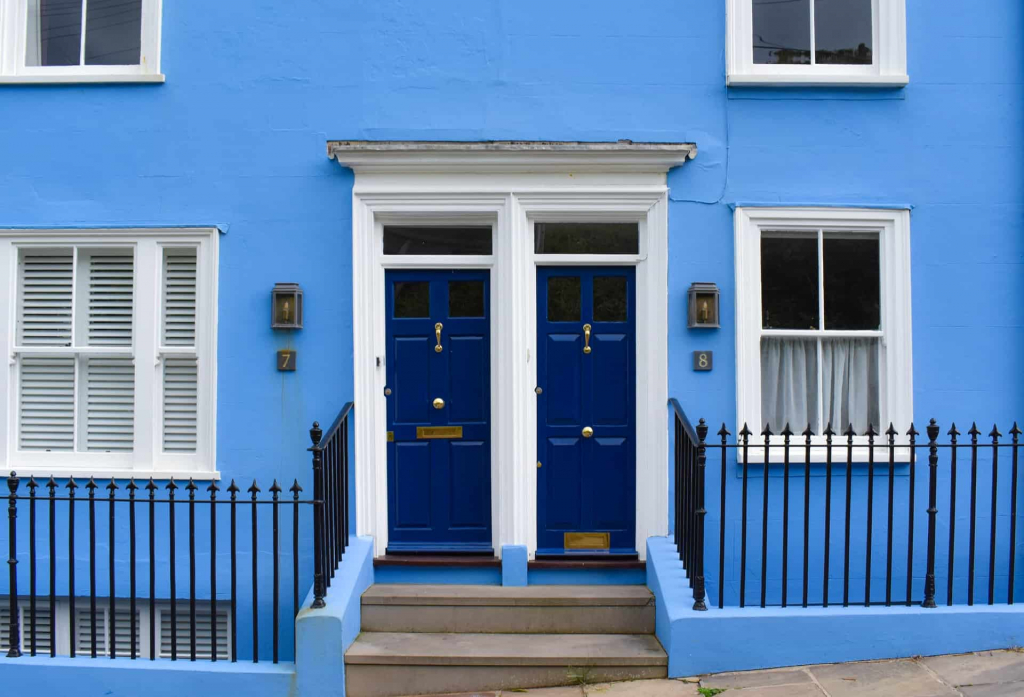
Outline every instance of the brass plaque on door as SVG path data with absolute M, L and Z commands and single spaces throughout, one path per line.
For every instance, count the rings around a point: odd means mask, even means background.
M 564 533 L 564 548 L 567 550 L 588 550 L 601 549 L 606 550 L 610 548 L 610 533 L 604 532 L 575 532 L 571 533 Z
M 459 439 L 463 437 L 463 426 L 440 426 L 438 427 L 417 427 L 417 439 Z

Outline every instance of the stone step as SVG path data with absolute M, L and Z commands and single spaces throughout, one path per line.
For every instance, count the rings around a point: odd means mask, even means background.
M 538 687 L 665 677 L 667 673 L 667 657 L 657 639 L 650 635 L 598 634 L 528 634 L 363 632 L 345 654 L 347 694 L 353 697 L 398 697 L 404 695 L 522 689 Z
M 362 630 L 376 632 L 483 633 L 568 634 L 653 634 L 655 626 L 655 610 L 653 594 L 644 586 L 538 586 L 512 587 L 473 585 L 413 585 L 381 584 L 372 586 L 362 597 Z

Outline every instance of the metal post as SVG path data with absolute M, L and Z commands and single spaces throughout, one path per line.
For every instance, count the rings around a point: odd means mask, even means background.
M 933 418 L 926 429 L 929 440 L 929 506 L 927 510 L 928 516 L 927 561 L 923 608 L 935 608 L 935 556 L 936 534 L 937 494 L 937 475 L 938 457 L 937 438 L 939 434 L 939 427 Z
M 313 453 L 314 493 L 314 598 L 311 608 L 316 609 L 325 607 L 324 597 L 326 593 L 324 574 L 323 543 L 323 500 L 324 496 L 322 471 L 323 461 L 323 452 L 320 446 L 323 433 L 317 421 L 310 430 L 311 440 L 313 444 L 309 451 Z
M 706 514 L 705 501 L 706 438 L 708 431 L 708 425 L 701 418 L 696 429 L 698 437 L 697 466 L 697 483 L 696 538 L 694 544 L 695 566 L 694 600 L 693 611 L 706 611 L 705 594 L 704 559 L 705 554 L 704 545 L 704 519 Z
M 10 621 L 9 634 L 9 649 L 6 655 L 9 659 L 22 656 L 20 648 L 21 643 L 17 601 L 18 596 L 17 585 L 16 521 L 17 517 L 17 491 L 20 481 L 14 471 L 7 480 L 9 492 L 9 551 L 10 555 L 8 560 L 10 577 L 9 596 Z

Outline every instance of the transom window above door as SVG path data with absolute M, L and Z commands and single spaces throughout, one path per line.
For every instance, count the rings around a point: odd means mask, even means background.
M 492 254 L 493 244 L 492 226 L 421 226 L 385 225 L 383 229 L 383 251 L 384 255 L 405 256 L 434 256 L 443 255 L 466 256 L 488 256 Z
M 906 63 L 905 0 L 727 0 L 729 33 L 727 52 L 729 84 L 826 85 L 901 85 L 907 82 Z
M 891 421 L 903 433 L 910 425 L 911 383 L 909 249 L 906 211 L 881 211 L 794 209 L 742 209 L 737 209 L 737 318 L 740 421 L 759 434 L 766 426 L 777 436 L 788 426 L 798 436 L 808 428 L 819 440 L 829 425 L 840 440 L 851 425 L 860 443 L 870 424 L 880 435 Z
M 161 0 L 0 0 L 0 82 L 158 82 L 163 80 L 160 70 L 160 34 Z

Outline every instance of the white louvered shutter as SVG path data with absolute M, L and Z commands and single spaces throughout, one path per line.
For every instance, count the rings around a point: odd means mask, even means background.
M 197 659 L 208 660 L 212 657 L 212 646 L 211 609 L 208 601 L 196 605 L 196 651 Z M 190 657 L 191 648 L 189 607 L 187 603 L 178 604 L 176 619 L 176 651 L 178 659 Z M 226 608 L 218 607 L 216 614 L 217 642 L 217 660 L 226 660 L 230 659 L 229 613 Z M 171 637 L 171 615 L 169 606 L 161 609 L 160 632 L 160 657 L 170 657 L 172 644 Z
M 91 631 L 92 621 L 92 614 L 88 605 L 78 605 L 75 614 L 75 621 L 76 653 L 80 656 L 90 656 L 92 649 L 92 635 Z M 97 656 L 106 655 L 107 637 L 106 630 L 107 609 L 103 604 L 97 603 L 95 619 L 96 631 L 96 646 Z
M 75 372 L 75 359 L 71 357 L 25 357 L 21 359 L 20 384 L 20 446 L 22 450 L 45 451 L 69 451 L 74 449 Z
M 165 452 L 186 453 L 195 453 L 197 448 L 198 421 L 197 417 L 198 395 L 198 364 L 196 358 L 169 358 L 165 360 L 164 371 L 163 428 L 163 444 Z
M 36 630 L 35 643 L 37 654 L 49 654 L 52 646 L 52 634 L 50 630 L 50 610 L 49 603 L 40 601 L 36 604 L 35 623 Z M 19 607 L 19 630 L 21 643 L 20 647 L 25 655 L 29 654 L 32 640 L 31 631 L 31 615 L 29 605 L 23 602 Z M 0 651 L 6 652 L 10 647 L 10 615 L 8 598 L 0 599 L 3 604 L 0 608 Z
M 197 258 L 195 249 L 166 249 L 163 262 L 164 285 L 162 294 L 163 324 L 162 331 L 163 345 L 170 348 L 194 349 L 196 344 L 197 298 Z M 167 357 L 164 362 L 163 387 L 163 448 L 165 452 L 189 454 L 197 452 L 198 426 L 198 380 L 199 366 L 197 357 Z
M 20 382 L 19 395 L 20 447 L 25 450 L 48 451 L 68 451 L 74 448 L 74 397 L 75 373 L 74 358 L 70 357 L 25 357 L 20 360 Z M 18 344 L 27 347 L 69 347 L 72 339 L 72 309 L 74 276 L 72 251 L 41 252 L 24 253 L 20 261 L 18 324 Z
M 134 258 L 127 254 L 93 254 L 88 260 L 88 322 L 87 333 L 89 346 L 130 346 L 132 342 L 132 328 L 134 285 Z
M 134 443 L 135 389 L 135 369 L 132 358 L 90 358 L 85 361 L 85 443 L 87 451 L 114 452 L 132 452 Z
M 69 251 L 40 253 L 26 253 L 21 257 L 20 296 L 18 319 L 18 344 L 24 346 L 70 346 L 72 338 L 72 304 L 74 279 L 73 264 L 73 253 Z
M 121 607 L 115 606 L 115 620 L 114 624 L 116 657 L 131 657 L 131 636 L 132 618 L 129 606 Z M 135 642 L 136 656 L 141 656 L 141 632 L 140 613 L 137 609 L 134 619 L 135 629 Z
M 163 345 L 170 347 L 193 347 L 196 341 L 197 295 L 197 258 L 195 249 L 182 250 L 167 249 L 164 256 L 163 319 Z
M 7 598 L 1 598 L 2 604 L 0 607 L 0 651 L 7 652 L 10 647 L 10 612 Z

